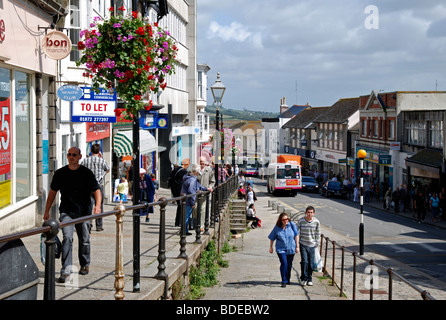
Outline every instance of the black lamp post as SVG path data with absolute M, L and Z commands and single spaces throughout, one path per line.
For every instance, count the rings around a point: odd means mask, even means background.
M 220 79 L 220 73 L 217 73 L 217 79 L 215 83 L 211 86 L 211 90 L 214 100 L 214 104 L 216 107 L 216 139 L 214 146 L 214 150 L 216 151 L 218 146 L 219 146 L 218 142 L 221 137 L 220 131 L 219 120 L 220 116 L 219 109 L 222 104 L 222 99 L 225 92 L 226 88 Z M 215 162 L 214 166 L 216 183 L 215 184 L 215 196 L 218 200 L 218 185 L 219 181 L 218 174 L 218 156 L 217 152 L 214 152 L 214 156 Z M 220 158 L 223 151 L 224 150 L 220 150 Z M 218 204 L 216 208 L 218 211 Z
M 365 150 L 362 149 L 357 152 L 357 155 L 360 161 L 360 218 L 359 233 L 360 251 L 360 255 L 364 255 L 364 232 L 363 213 L 363 203 L 364 187 L 363 178 L 364 180 L 363 171 L 363 166 L 364 158 L 365 158 L 367 154 Z

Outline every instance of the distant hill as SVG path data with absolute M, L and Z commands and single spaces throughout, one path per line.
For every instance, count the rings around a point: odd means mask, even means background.
M 220 114 L 222 114 L 225 121 L 237 120 L 246 121 L 257 121 L 263 118 L 273 118 L 278 117 L 280 113 L 269 112 L 253 111 L 245 109 L 242 110 L 228 109 L 221 107 L 219 108 Z M 205 109 L 206 113 L 208 113 L 211 121 L 215 121 L 216 106 L 207 106 Z

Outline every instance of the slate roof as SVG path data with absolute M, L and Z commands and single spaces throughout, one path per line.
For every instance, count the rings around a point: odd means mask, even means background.
M 281 127 L 284 128 L 298 128 L 296 129 L 312 128 L 316 126 L 313 122 L 317 117 L 332 107 L 310 107 L 306 109 L 305 109 L 295 116 L 285 124 Z
M 311 106 L 306 105 L 304 106 L 298 105 L 294 105 L 290 107 L 284 112 L 279 115 L 278 118 L 291 118 L 298 114 L 304 110 L 310 107 Z
M 322 113 L 318 118 L 313 121 L 319 123 L 343 123 L 348 120 L 349 117 L 357 111 L 359 110 L 359 105 L 360 97 L 354 98 L 346 98 L 338 100 L 327 112 Z

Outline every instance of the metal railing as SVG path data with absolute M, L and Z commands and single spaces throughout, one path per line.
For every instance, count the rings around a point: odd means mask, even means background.
M 202 201 L 198 201 L 202 197 L 206 197 L 205 206 L 206 204 L 203 234 L 209 235 L 209 228 L 215 227 L 215 223 L 220 217 L 221 209 L 225 206 L 231 196 L 237 190 L 237 177 L 235 176 L 219 184 L 212 192 L 212 203 L 210 203 L 210 198 L 211 194 L 209 191 L 192 194 L 169 199 L 161 198 L 157 202 L 147 203 L 147 202 L 131 206 L 117 205 L 114 210 L 87 216 L 71 220 L 66 223 L 61 223 L 57 220 L 51 219 L 44 222 L 42 227 L 37 228 L 0 237 L 0 243 L 5 243 L 14 240 L 40 234 L 44 234 L 46 238 L 45 242 L 46 250 L 44 273 L 44 281 L 43 300 L 56 300 L 55 289 L 56 278 L 55 275 L 55 254 L 56 236 L 61 228 L 99 218 L 104 218 L 112 215 L 116 215 L 116 239 L 115 262 L 115 280 L 114 284 L 115 292 L 114 296 L 116 300 L 120 300 L 124 299 L 124 295 L 123 291 L 125 283 L 124 278 L 123 245 L 123 231 L 124 217 L 127 211 L 132 211 L 139 216 L 138 210 L 159 206 L 160 210 L 158 251 L 158 273 L 153 277 L 167 281 L 168 276 L 165 271 L 166 253 L 166 207 L 168 203 L 175 203 L 180 200 L 181 212 L 181 218 L 179 258 L 187 259 L 186 248 L 186 217 L 185 213 L 186 199 L 190 197 L 197 196 L 197 202 L 198 206 L 197 211 L 196 235 L 194 243 L 201 243 L 201 225 L 200 227 Z M 9 296 L 7 293 L 1 296 L 5 298 Z M 139 267 L 135 268 L 139 271 Z
M 357 281 L 357 268 L 358 266 L 357 259 L 363 260 L 368 264 L 386 272 L 388 275 L 388 300 L 393 300 L 394 278 L 401 280 L 405 284 L 417 292 L 423 300 L 437 300 L 431 296 L 429 292 L 421 289 L 413 283 L 409 281 L 392 269 L 394 268 L 388 268 L 378 263 L 372 259 L 368 259 L 356 252 L 350 250 L 341 245 L 338 244 L 322 234 L 321 237 L 320 253 L 323 260 L 323 268 L 322 270 L 325 275 L 330 275 L 327 269 L 328 247 L 330 242 L 332 246 L 331 284 L 333 287 L 336 283 L 335 275 L 336 265 L 336 250 L 337 248 L 341 250 L 340 275 L 340 280 L 339 289 L 341 298 L 344 294 L 345 290 L 345 281 L 344 277 L 346 268 L 345 263 L 345 253 L 347 252 L 353 256 L 353 261 L 352 270 L 353 274 L 352 295 L 352 299 L 356 301 Z M 372 266 L 370 269 L 368 287 L 369 285 L 369 299 L 374 300 L 374 294 L 376 289 L 373 282 L 375 278 L 374 275 L 375 270 Z M 325 238 L 325 251 L 323 254 L 324 242 Z

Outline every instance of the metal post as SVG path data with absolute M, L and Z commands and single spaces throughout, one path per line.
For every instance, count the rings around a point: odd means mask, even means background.
M 124 276 L 123 248 L 123 219 L 126 210 L 124 205 L 119 205 L 114 208 L 120 211 L 116 215 L 116 247 L 115 270 L 115 281 L 114 286 L 116 290 L 115 295 L 115 300 L 124 300 L 124 294 L 123 290 L 125 285 Z
M 139 146 L 140 142 L 139 135 L 139 121 L 138 117 L 134 117 L 132 129 L 133 131 L 133 179 L 133 205 L 138 205 L 140 201 L 140 186 L 139 182 L 140 180 L 139 176 L 140 164 L 140 153 Z M 133 210 L 133 292 L 140 292 L 140 220 L 139 209 L 137 210 Z
M 364 197 L 363 176 L 363 158 L 360 158 L 360 222 L 359 229 L 360 255 L 364 255 L 364 233 L 363 214 L 363 207 L 364 201 L 363 203 Z
M 181 220 L 180 241 L 180 253 L 178 257 L 178 258 L 182 258 L 187 259 L 186 248 L 186 214 L 185 210 L 186 204 L 186 196 L 182 195 L 181 204 Z
M 194 243 L 199 244 L 201 244 L 202 243 L 201 238 L 201 210 L 202 204 L 201 202 L 202 194 L 198 194 L 196 198 L 196 203 L 198 203 L 197 208 L 197 213 L 196 232 L 196 238 L 194 242 Z
M 205 216 L 204 229 L 204 233 L 202 234 L 209 235 L 209 202 L 210 193 L 207 193 L 206 196 L 206 201 Z
M 221 136 L 220 137 L 219 120 L 219 109 L 217 105 L 216 112 L 216 137 L 214 147 L 214 156 L 215 164 L 214 162 L 215 178 L 215 190 L 214 194 L 215 198 L 214 205 L 214 219 L 216 219 L 216 212 L 218 212 L 218 205 L 219 207 L 218 200 L 218 194 L 219 176 L 218 172 L 219 166 L 219 156 L 217 151 L 218 149 L 218 143 Z
M 59 221 L 51 219 L 47 220 L 43 223 L 43 226 L 50 226 L 51 230 L 45 233 L 46 239 L 45 243 L 46 245 L 45 268 L 44 275 L 45 273 L 44 284 L 44 300 L 55 300 L 55 251 L 56 237 L 60 227 Z
M 159 238 L 158 261 L 159 262 L 158 267 L 158 272 L 154 278 L 167 280 L 167 275 L 165 271 L 166 267 L 165 268 L 166 254 L 166 242 L 165 237 L 166 239 L 165 226 L 165 216 L 167 203 L 167 199 L 163 197 L 158 200 L 164 202 L 160 206 L 160 215 Z

